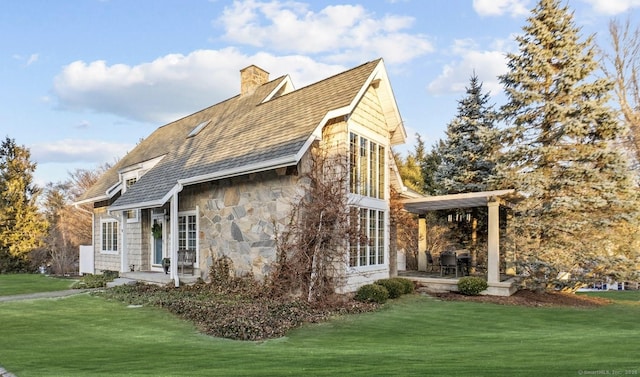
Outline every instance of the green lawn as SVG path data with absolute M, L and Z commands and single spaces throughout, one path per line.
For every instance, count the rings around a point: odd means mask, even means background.
M 466 302 L 446 302 L 419 295 L 406 296 L 391 302 L 379 312 L 336 319 L 326 323 L 310 325 L 292 332 L 288 337 L 262 342 L 244 342 L 213 338 L 201 335 L 190 325 L 161 310 L 152 308 L 129 308 L 122 304 L 84 294 L 62 299 L 47 299 L 0 303 L 0 365 L 21 377 L 36 376 L 280 376 L 285 375 L 300 376 L 414 376 L 437 375 L 510 376 L 568 376 L 606 371 L 610 374 L 639 374 L 640 366 L 636 354 L 640 344 L 640 304 L 637 300 L 625 299 L 609 306 L 592 309 L 514 307 Z
M 71 285 L 77 280 L 50 277 L 40 274 L 0 274 L 0 296 L 4 296 L 42 292 L 56 291 L 70 289 Z

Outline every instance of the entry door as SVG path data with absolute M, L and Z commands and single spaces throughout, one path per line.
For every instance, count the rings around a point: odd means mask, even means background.
M 151 233 L 152 240 L 151 244 L 152 246 L 151 261 L 152 265 L 161 265 L 163 257 L 166 257 L 166 226 L 164 219 L 164 215 L 159 216 L 152 216 Z

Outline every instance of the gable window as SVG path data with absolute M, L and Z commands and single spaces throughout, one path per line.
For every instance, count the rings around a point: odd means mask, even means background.
M 136 183 L 137 179 L 136 177 L 132 177 L 134 178 L 130 178 L 125 181 L 125 191 L 129 188 L 134 184 Z
M 350 190 L 351 193 L 378 199 L 384 199 L 385 185 L 384 179 L 385 175 L 385 147 L 377 143 L 352 132 L 350 134 L 349 150 Z
M 117 220 L 107 219 L 101 221 L 101 251 L 106 253 L 111 252 L 118 252 L 118 236 L 119 228 Z
M 349 267 L 355 267 L 377 265 L 384 264 L 384 256 L 385 246 L 384 241 L 385 221 L 385 211 L 365 208 L 351 207 L 351 221 L 357 221 L 357 226 L 358 234 L 364 236 L 351 242 L 349 248 Z
M 178 248 L 182 250 L 186 249 L 193 250 L 197 250 L 197 218 L 195 214 L 187 214 L 183 215 L 179 215 L 178 220 Z

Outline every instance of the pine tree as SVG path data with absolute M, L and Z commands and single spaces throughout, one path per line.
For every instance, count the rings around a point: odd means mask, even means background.
M 444 141 L 440 138 L 432 147 L 430 152 L 426 154 L 421 166 L 422 176 L 424 180 L 424 184 L 422 192 L 429 195 L 435 195 L 442 190 L 440 183 L 436 180 L 435 175 L 436 171 L 442 160 L 442 151 L 444 147 Z
M 458 114 L 448 125 L 446 133 L 447 137 L 440 149 L 441 161 L 434 175 L 434 180 L 439 183 L 441 194 L 448 194 L 485 191 L 490 187 L 489 182 L 495 175 L 495 164 L 494 160 L 498 147 L 496 140 L 497 133 L 495 123 L 497 115 L 489 101 L 489 93 L 482 93 L 482 85 L 475 74 L 470 78 L 470 86 L 466 88 L 466 95 L 458 104 Z
M 520 258 L 527 259 L 525 266 L 531 276 L 547 284 L 561 273 L 570 272 L 573 276 L 593 274 L 609 261 L 616 258 L 630 265 L 635 257 L 631 240 L 637 232 L 636 189 L 632 183 L 627 162 L 614 146 L 625 130 L 608 104 L 613 83 L 605 78 L 593 78 L 597 65 L 592 35 L 581 42 L 578 27 L 574 26 L 573 13 L 557 0 L 540 0 L 523 28 L 524 34 L 516 37 L 520 52 L 508 54 L 509 72 L 499 78 L 506 89 L 508 101 L 501 109 L 507 126 L 504 133 L 505 158 L 501 167 L 503 184 L 517 189 L 525 198 L 514 221 Z M 622 269 L 623 262 L 615 268 Z
M 30 151 L 23 146 L 16 145 L 15 141 L 7 137 L 0 146 L 0 260 L 2 264 L 0 271 L 7 271 L 16 267 L 22 269 L 25 265 L 17 262 L 24 262 L 27 258 L 28 253 L 40 246 L 46 230 L 46 222 L 38 211 L 37 202 L 39 190 L 33 183 L 33 173 L 37 164 L 30 162 Z

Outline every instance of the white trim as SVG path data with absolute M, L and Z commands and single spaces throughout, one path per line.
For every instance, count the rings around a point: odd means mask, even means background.
M 99 245 L 98 246 L 99 253 L 102 254 L 117 255 L 120 251 L 121 247 L 119 247 L 122 242 L 121 239 L 122 238 L 120 234 L 121 230 L 120 221 L 115 218 L 101 218 L 99 228 L 99 242 L 95 242 Z M 103 223 L 115 223 L 114 231 L 116 232 L 116 250 L 111 249 L 107 250 L 103 249 Z
M 285 94 L 295 91 L 295 88 L 291 79 L 289 75 L 286 75 L 282 82 L 267 95 L 261 103 L 263 103 L 267 102 L 272 99 L 275 95 L 281 88 L 285 87 Z M 286 86 L 290 86 L 290 90 L 287 90 Z
M 163 258 L 171 256 L 168 252 L 168 233 L 166 217 L 166 213 L 153 213 L 153 211 L 150 211 L 149 224 L 149 229 L 152 229 L 154 220 L 161 220 L 162 226 L 162 252 L 161 263 Z M 149 236 L 150 240 L 150 253 L 149 260 L 152 271 L 163 271 L 162 264 L 154 263 L 155 255 L 155 237 L 151 231 Z

